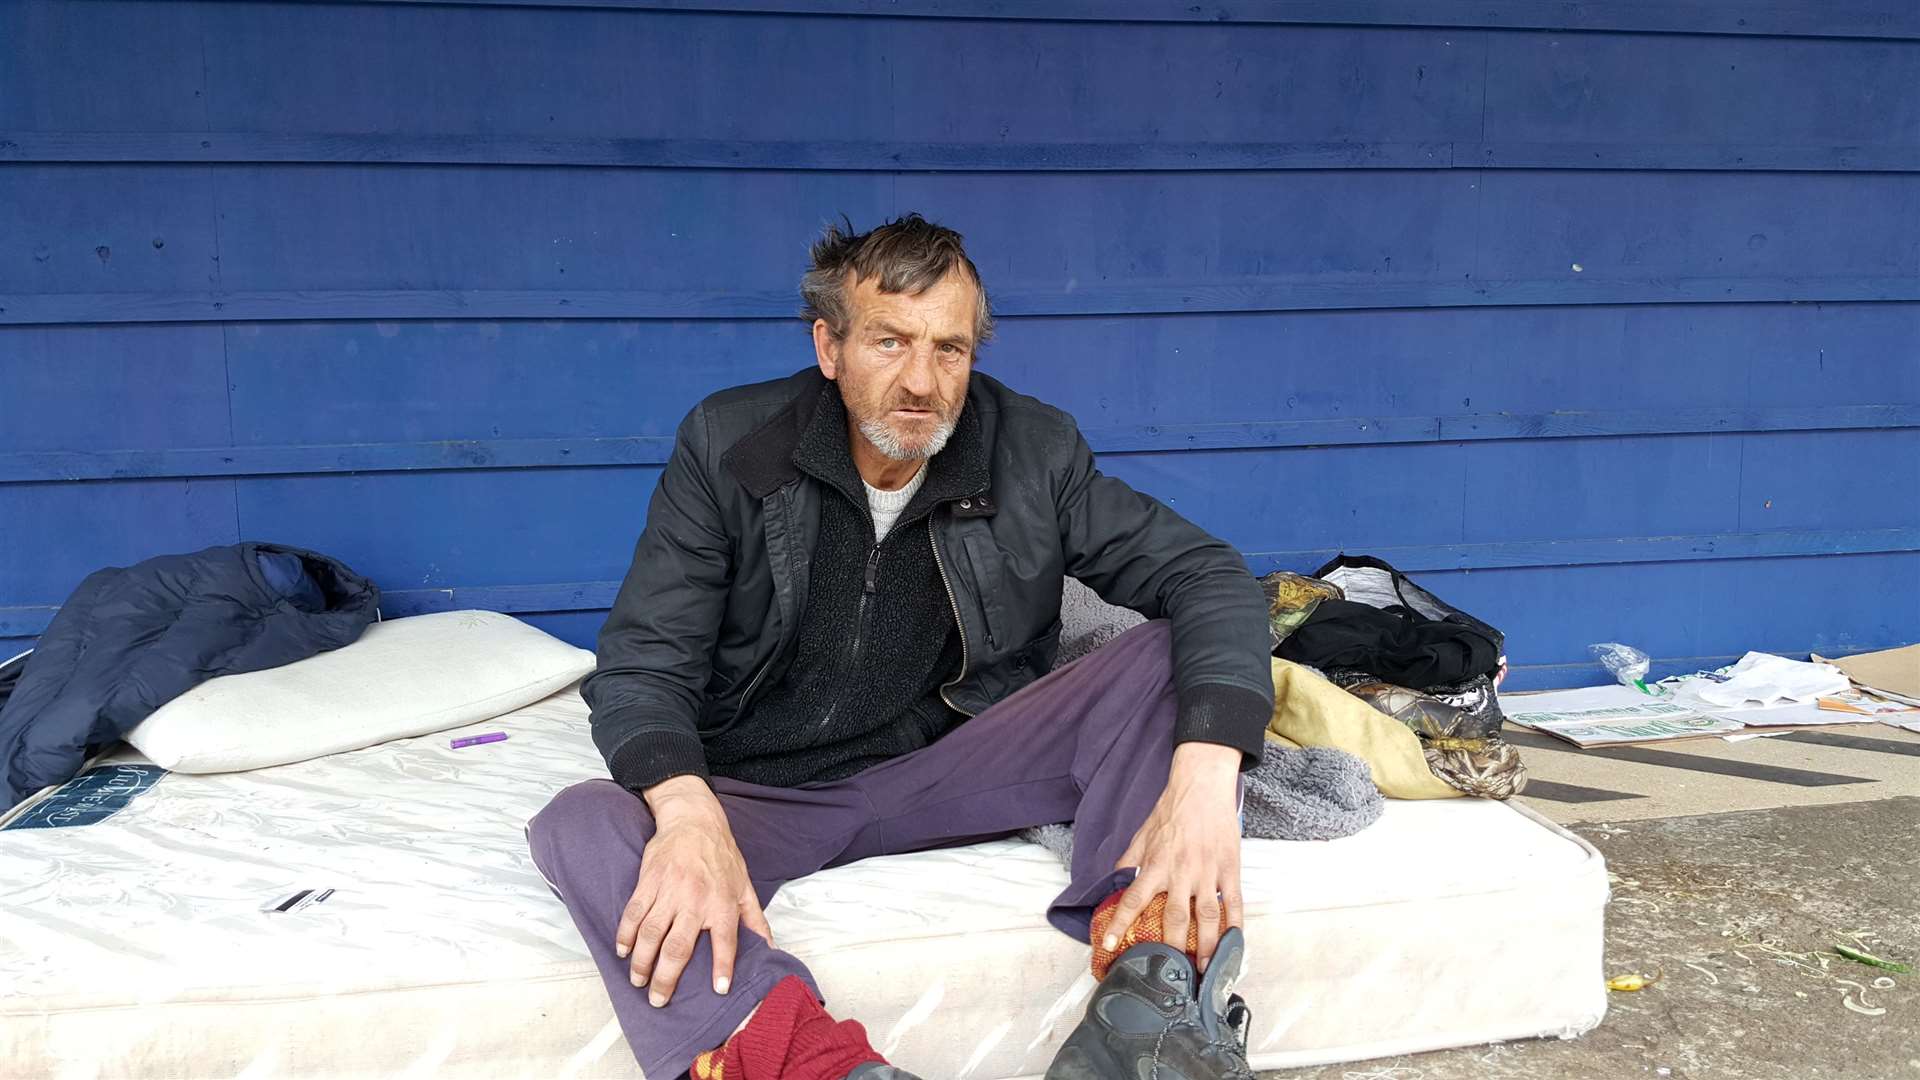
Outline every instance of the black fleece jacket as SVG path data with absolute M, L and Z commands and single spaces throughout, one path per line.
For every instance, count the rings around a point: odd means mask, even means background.
M 960 660 L 955 624 L 929 543 L 928 514 L 946 494 L 969 491 L 983 478 L 969 475 L 965 457 L 938 454 L 926 465 L 928 476 L 886 536 L 876 543 L 865 490 L 848 448 L 847 416 L 836 386 L 828 385 L 793 457 L 801 469 L 831 488 L 820 509 L 820 529 L 794 659 L 779 682 L 762 691 L 737 725 L 705 743 L 711 773 L 777 788 L 840 779 L 929 744 L 966 718 L 939 699 L 939 685 L 957 671 Z

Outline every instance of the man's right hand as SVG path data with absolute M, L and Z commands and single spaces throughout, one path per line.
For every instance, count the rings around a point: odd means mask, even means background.
M 700 932 L 710 932 L 713 956 L 713 987 L 723 995 L 730 987 L 740 925 L 771 941 L 772 935 L 720 803 L 702 778 L 680 775 L 647 789 L 643 794 L 656 823 L 655 836 L 645 845 L 637 885 L 621 916 L 616 934 L 616 954 L 630 958 L 630 978 L 635 987 L 648 987 L 650 1004 L 657 1007 L 667 1004 L 694 951 Z

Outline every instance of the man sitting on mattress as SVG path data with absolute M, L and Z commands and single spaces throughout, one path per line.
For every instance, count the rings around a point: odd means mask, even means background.
M 801 284 L 817 365 L 786 379 L 719 391 L 681 423 L 623 586 L 599 639 L 598 668 L 582 689 L 612 778 L 565 789 L 529 825 L 531 851 L 591 948 L 628 1041 L 647 1076 L 777 1080 L 907 1077 L 872 1050 L 859 1024 L 829 1017 L 806 967 L 776 943 L 761 909 L 784 882 L 856 859 L 970 843 L 1045 823 L 1076 823 L 1070 882 L 1047 913 L 1059 930 L 1092 943 L 1096 998 L 1047 1074 L 1059 1078 L 1130 1076 L 1246 1077 L 1244 1009 L 1224 992 L 1242 957 L 1237 775 L 1259 757 L 1273 700 L 1264 596 L 1235 550 L 1097 468 L 1071 417 L 972 369 L 994 326 L 982 283 L 956 232 L 911 215 L 863 234 L 829 227 Z M 1065 574 L 1152 620 L 1052 675 Z M 1129 379 L 1124 357 L 1092 377 Z

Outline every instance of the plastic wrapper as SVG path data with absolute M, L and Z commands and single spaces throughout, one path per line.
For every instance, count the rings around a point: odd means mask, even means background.
M 1645 680 L 1651 665 L 1648 655 L 1637 649 L 1621 643 L 1610 642 L 1590 645 L 1590 651 L 1602 665 L 1620 683 L 1646 693 L 1653 693 L 1646 685 Z

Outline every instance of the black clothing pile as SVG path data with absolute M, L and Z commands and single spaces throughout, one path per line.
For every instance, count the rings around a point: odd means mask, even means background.
M 1516 749 L 1500 737 L 1504 721 L 1494 686 L 1505 670 L 1504 637 L 1497 629 L 1443 602 L 1385 561 L 1369 557 L 1343 555 L 1322 566 L 1309 580 L 1328 591 L 1313 598 L 1303 620 L 1297 603 L 1288 613 L 1289 633 L 1281 634 L 1281 597 L 1308 595 L 1295 575 L 1275 574 L 1263 579 L 1274 608 L 1275 656 L 1321 670 L 1332 681 L 1384 713 L 1402 721 L 1419 736 L 1430 768 L 1439 778 L 1466 794 L 1503 800 L 1524 789 L 1525 773 Z
M 1364 670 L 1396 684 L 1412 686 L 1448 685 L 1497 670 L 1500 656 L 1497 639 L 1465 623 L 1427 617 L 1402 604 L 1378 608 L 1363 603 L 1338 599 L 1323 601 L 1312 615 L 1274 653 L 1295 662 L 1312 663 L 1307 657 L 1318 658 L 1315 667 Z

